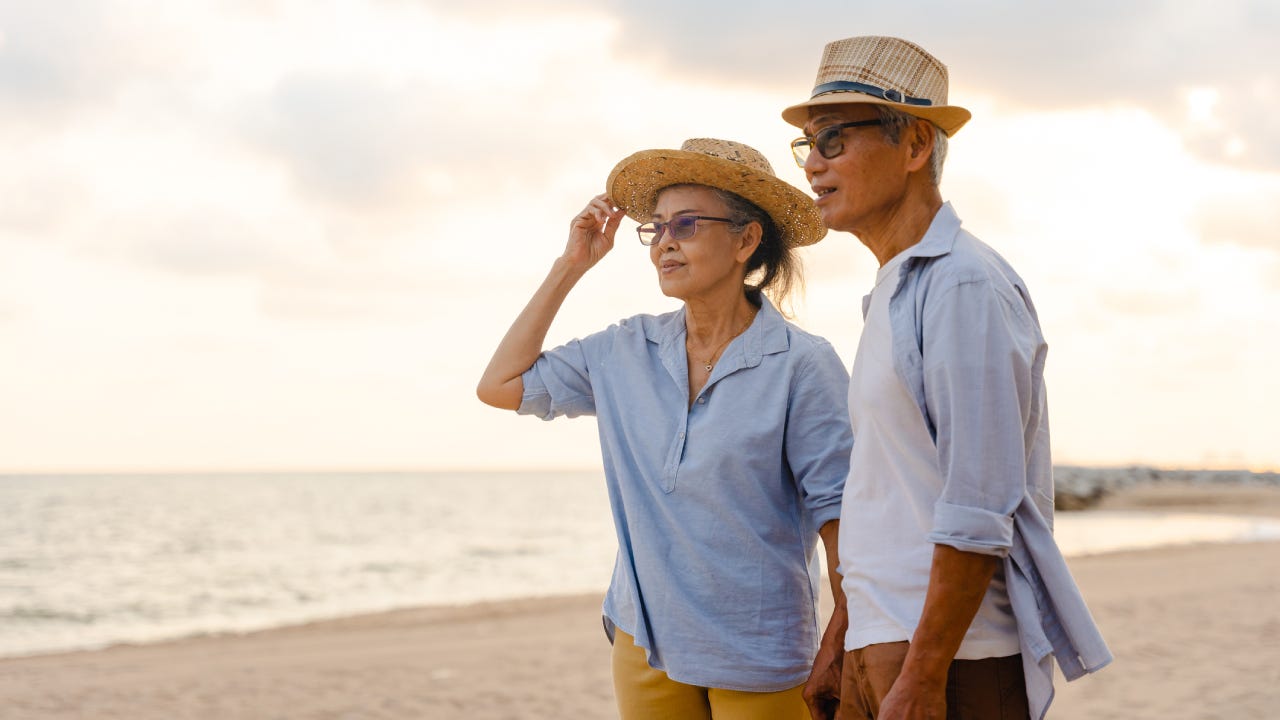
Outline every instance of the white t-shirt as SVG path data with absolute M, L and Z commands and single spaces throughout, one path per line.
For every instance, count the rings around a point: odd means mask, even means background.
M 934 547 L 926 538 L 943 485 L 936 448 L 918 408 L 894 370 L 888 304 L 907 253 L 901 253 L 878 271 L 851 375 L 849 404 L 854 440 L 849 476 L 844 488 L 839 543 L 840 567 L 848 603 L 849 623 L 845 650 L 854 650 L 871 644 L 910 640 L 919 622 L 927 590 Z M 1021 651 L 1001 569 L 993 580 L 955 658 L 974 659 L 1009 656 Z

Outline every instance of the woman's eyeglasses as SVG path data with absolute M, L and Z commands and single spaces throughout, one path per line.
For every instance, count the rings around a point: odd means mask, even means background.
M 791 143 L 791 149 L 795 160 L 798 166 L 803 167 L 810 153 L 812 148 L 816 147 L 823 158 L 830 159 L 837 157 L 844 151 L 844 144 L 842 140 L 842 133 L 845 128 L 874 126 L 881 125 L 883 120 L 877 119 L 871 119 L 837 124 L 825 127 L 813 136 L 806 136 L 798 138 Z
M 693 215 L 680 215 L 666 222 L 651 222 L 642 224 L 636 228 L 641 245 L 652 246 L 658 243 L 662 237 L 665 230 L 673 240 L 686 240 L 696 232 L 698 220 L 715 221 L 736 224 L 734 220 L 727 218 Z

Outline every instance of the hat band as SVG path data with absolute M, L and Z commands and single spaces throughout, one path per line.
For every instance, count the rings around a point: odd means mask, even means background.
M 895 103 L 926 106 L 932 106 L 933 102 L 929 99 L 906 96 L 900 91 L 882 88 L 868 84 L 851 81 L 834 81 L 821 84 L 814 88 L 811 99 L 830 92 L 844 92 L 848 91 L 857 92 L 885 99 Z

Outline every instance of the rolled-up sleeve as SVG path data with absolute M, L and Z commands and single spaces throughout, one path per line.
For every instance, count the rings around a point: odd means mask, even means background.
M 848 372 L 832 347 L 827 342 L 818 342 L 798 366 L 794 375 L 785 429 L 785 454 L 814 529 L 839 518 L 841 498 L 848 471 L 853 440 L 848 411 Z
M 1005 297 L 987 279 L 961 282 L 929 300 L 923 319 L 924 392 L 929 413 L 935 425 L 938 460 L 944 486 L 936 506 L 929 541 L 965 551 L 1004 557 L 1008 554 L 1014 535 L 1013 515 L 1025 493 L 1026 459 L 1025 429 L 1032 403 L 1034 358 L 1041 343 L 1034 320 L 1018 298 Z
M 550 420 L 562 416 L 572 417 L 595 414 L 595 404 L 586 349 L 582 340 L 575 340 L 551 350 L 544 351 L 535 362 L 522 376 L 524 389 L 521 404 L 516 413 L 537 416 L 544 420 Z

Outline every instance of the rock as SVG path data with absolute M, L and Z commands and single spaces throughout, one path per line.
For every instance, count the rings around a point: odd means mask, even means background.
M 1242 470 L 1210 470 L 1160 469 L 1149 466 L 1091 467 L 1062 465 L 1054 468 L 1056 510 L 1080 510 L 1095 506 L 1106 494 L 1136 485 L 1167 482 L 1181 482 L 1199 485 L 1227 484 L 1238 485 L 1263 485 L 1280 486 L 1280 473 Z

